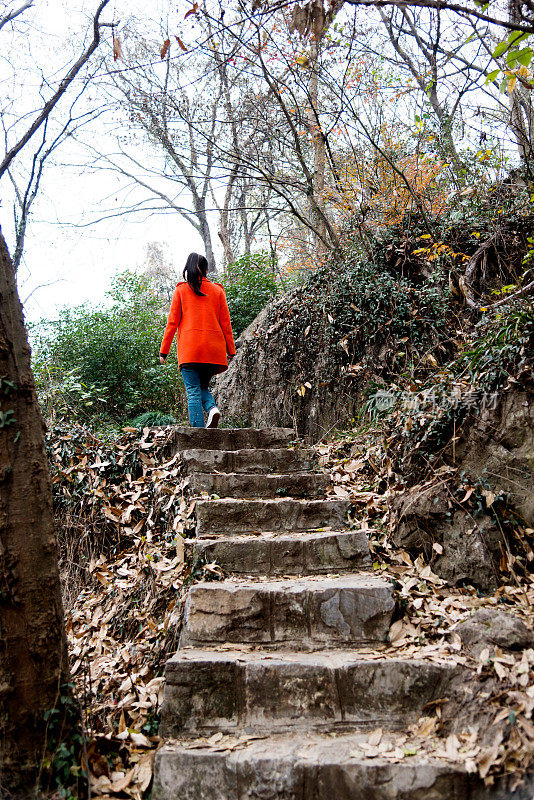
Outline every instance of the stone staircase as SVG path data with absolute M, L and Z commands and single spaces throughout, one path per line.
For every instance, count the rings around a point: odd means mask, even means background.
M 178 652 L 168 661 L 160 733 L 167 742 L 156 754 L 152 800 L 465 800 L 470 797 L 470 780 L 460 766 L 435 759 L 410 758 L 394 764 L 385 757 L 368 756 L 357 745 L 367 742 L 370 730 L 399 731 L 419 718 L 425 705 L 443 697 L 455 667 L 430 661 L 401 659 L 383 653 L 395 605 L 390 582 L 373 574 L 365 532 L 347 528 L 348 501 L 321 499 L 330 477 L 315 471 L 312 450 L 289 448 L 294 434 L 291 429 L 177 430 L 173 447 L 181 450 L 193 493 L 215 494 L 215 499 L 197 501 L 196 537 L 185 544 L 192 554 L 216 562 L 233 577 L 221 582 L 198 582 L 188 591 Z M 219 748 L 215 745 L 221 737 L 235 737 L 236 745 Z

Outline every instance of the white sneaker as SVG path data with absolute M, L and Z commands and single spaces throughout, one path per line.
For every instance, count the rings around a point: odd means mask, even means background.
M 206 425 L 207 428 L 217 428 L 221 415 L 217 407 L 213 407 L 208 414 Z

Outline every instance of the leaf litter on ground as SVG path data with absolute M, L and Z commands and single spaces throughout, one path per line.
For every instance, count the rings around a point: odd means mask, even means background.
M 78 426 L 72 425 L 49 431 L 47 438 L 58 532 L 71 672 L 85 716 L 87 757 L 82 766 L 88 771 L 93 798 L 129 797 L 140 800 L 150 785 L 155 751 L 160 743 L 157 730 L 163 691 L 165 660 L 176 650 L 182 605 L 187 585 L 196 577 L 210 580 L 221 577 L 220 567 L 208 565 L 206 575 L 200 565 L 195 573 L 184 557 L 184 536 L 191 525 L 195 502 L 186 499 L 179 455 L 168 454 L 173 429 L 158 428 L 126 429 L 117 440 L 106 441 Z
M 93 798 L 143 797 L 150 784 L 154 754 L 160 743 L 157 728 L 164 684 L 163 672 L 166 659 L 175 651 L 185 593 L 192 579 L 219 580 L 225 575 L 216 563 L 193 567 L 184 560 L 184 536 L 193 526 L 195 500 L 188 497 L 179 457 L 170 455 L 171 428 L 126 429 L 116 441 L 105 441 L 76 425 L 49 431 L 48 442 L 60 543 L 72 675 L 85 712 L 88 741 L 87 759 Z M 391 495 L 403 489 L 402 480 L 393 472 L 378 430 L 338 436 L 317 448 L 320 465 L 333 473 L 332 495 L 351 499 L 355 526 L 367 531 L 370 541 L 373 569 L 392 581 L 403 615 L 393 623 L 388 644 L 382 649 L 362 648 L 359 656 L 372 659 L 389 654 L 402 659 L 421 658 L 443 663 L 455 663 L 470 671 L 474 681 L 483 681 L 478 702 L 491 711 L 493 738 L 487 743 L 473 720 L 464 729 L 451 731 L 441 715 L 447 698 L 437 701 L 409 730 L 393 736 L 372 732 L 365 748 L 354 750 L 360 756 L 402 760 L 418 754 L 463 762 L 468 771 L 476 772 L 488 782 L 510 772 L 519 779 L 533 762 L 534 650 L 505 654 L 497 648 L 476 660 L 464 651 L 454 627 L 481 607 L 509 608 L 532 624 L 534 597 L 534 579 L 513 582 L 510 574 L 493 596 L 481 597 L 473 587 L 453 588 L 432 571 L 432 564 L 395 547 L 388 534 Z M 189 745 L 227 750 L 244 747 L 253 737 L 216 736 L 191 740 Z M 255 648 L 228 644 L 221 649 L 249 651 Z
M 514 611 L 532 630 L 534 619 L 534 575 L 513 571 L 513 560 L 504 563 L 500 586 L 492 595 L 482 596 L 473 586 L 453 587 L 432 570 L 432 560 L 440 554 L 441 544 L 433 548 L 433 558 L 427 561 L 396 546 L 391 537 L 391 501 L 394 496 L 407 490 L 403 477 L 394 471 L 382 427 L 371 426 L 365 431 L 348 431 L 316 446 L 320 466 L 332 473 L 331 496 L 351 500 L 353 525 L 366 531 L 370 544 L 373 569 L 392 581 L 402 616 L 391 625 L 388 646 L 379 655 L 391 653 L 396 657 L 421 658 L 456 664 L 469 671 L 474 697 L 463 729 L 450 732 L 451 724 L 444 724 L 442 709 L 447 703 L 436 704 L 433 717 L 422 717 L 410 731 L 412 739 L 404 749 L 396 744 L 388 749 L 400 758 L 423 753 L 435 757 L 462 761 L 468 772 L 476 772 L 490 785 L 499 776 L 510 776 L 510 787 L 514 789 L 534 763 L 534 649 L 504 653 L 497 647 L 483 651 L 477 660 L 465 649 L 454 627 L 482 608 Z M 456 471 L 442 465 L 428 483 L 439 481 Z M 371 740 L 367 743 L 367 754 L 379 755 L 378 745 Z M 468 502 L 475 488 L 467 485 L 461 501 Z M 491 504 L 496 497 L 488 491 L 485 503 Z M 488 720 L 491 732 L 490 741 L 485 726 Z M 480 712 L 480 721 L 477 725 L 477 704 Z M 462 725 L 460 718 L 454 728 Z

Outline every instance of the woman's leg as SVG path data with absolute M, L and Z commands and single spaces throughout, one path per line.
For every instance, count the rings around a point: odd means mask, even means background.
M 210 380 L 217 372 L 217 368 L 210 365 L 203 365 L 201 369 L 199 369 L 201 393 L 201 398 L 202 406 L 207 414 L 211 409 L 216 407 L 216 404 L 212 395 L 208 388 Z
M 185 386 L 187 398 L 188 412 L 191 427 L 204 427 L 204 417 L 203 413 L 201 381 L 200 374 L 195 368 L 187 366 L 182 366 L 181 371 Z

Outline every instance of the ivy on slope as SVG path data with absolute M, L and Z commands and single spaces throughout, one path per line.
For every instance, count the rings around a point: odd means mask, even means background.
M 401 376 L 418 375 L 449 359 L 453 351 L 450 334 L 452 314 L 448 287 L 438 268 L 430 278 L 413 280 L 397 273 L 388 260 L 388 242 L 376 242 L 371 253 L 363 256 L 358 245 L 349 242 L 340 258 L 334 256 L 317 268 L 299 288 L 275 301 L 269 310 L 267 320 L 251 342 L 246 343 L 245 361 L 252 370 L 258 347 L 264 350 L 267 361 L 277 364 L 292 413 L 308 415 L 308 405 L 318 402 L 334 389 L 346 406 L 348 420 L 352 416 L 359 389 L 370 380 L 387 387 Z
M 281 302 L 276 309 L 278 319 L 284 319 L 284 339 L 286 343 L 281 355 L 284 372 L 289 375 L 297 359 L 301 365 L 309 361 L 311 366 L 323 354 L 325 368 L 334 370 L 370 364 L 380 349 L 387 350 L 383 358 L 384 377 L 413 367 L 419 360 L 422 349 L 436 349 L 440 352 L 446 352 L 448 304 L 443 290 L 436 279 L 415 287 L 407 278 L 391 275 L 379 251 L 366 261 L 356 252 L 347 250 L 342 261 L 329 263 L 310 276 L 307 282 L 290 298 Z

